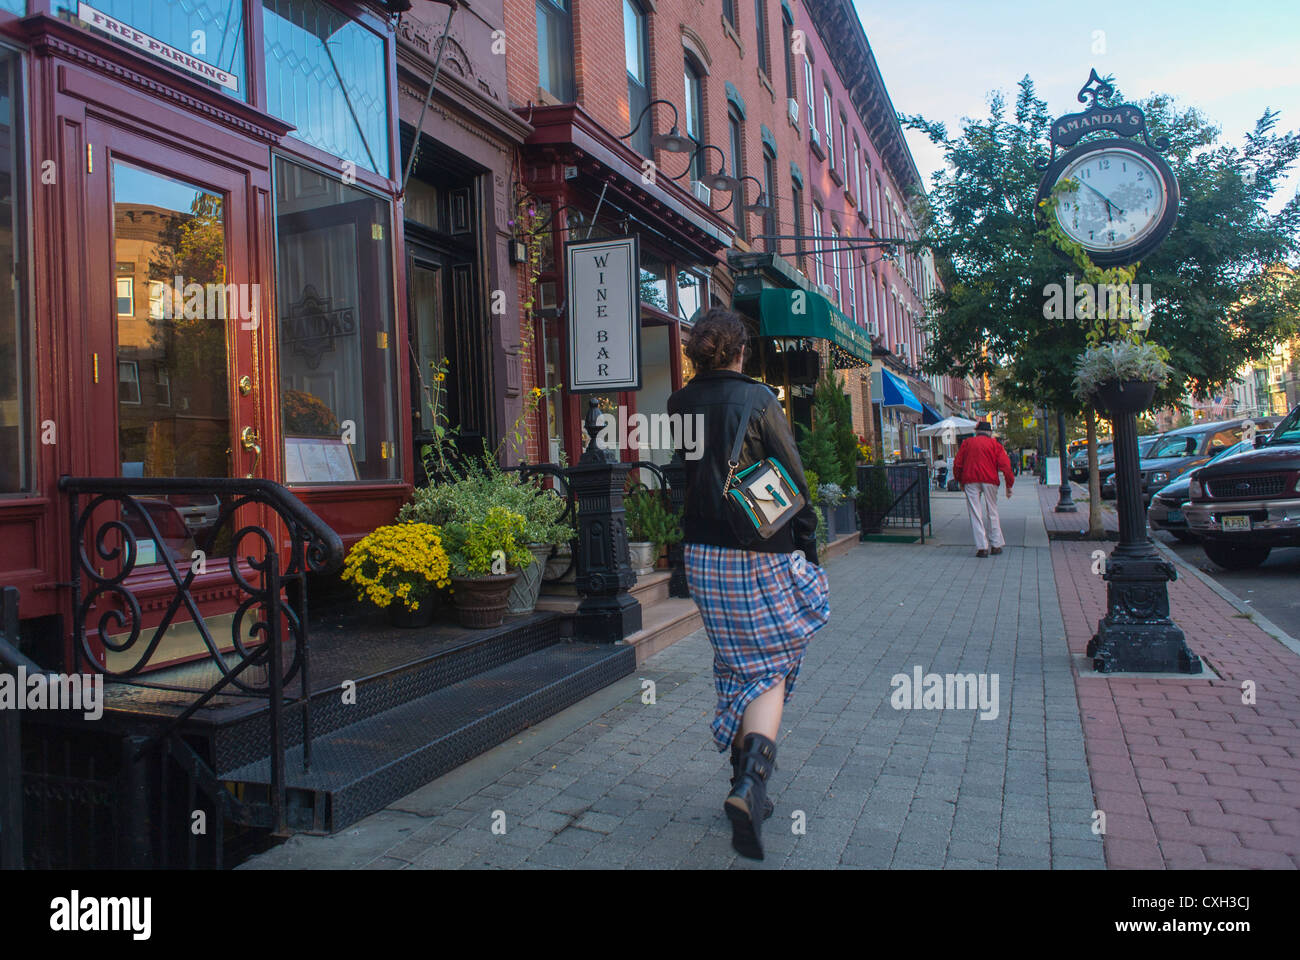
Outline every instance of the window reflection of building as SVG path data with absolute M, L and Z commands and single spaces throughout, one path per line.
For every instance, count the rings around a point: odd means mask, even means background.
M 0 260 L 12 266 L 15 282 L 0 294 L 0 451 L 0 494 L 24 490 L 29 480 L 29 465 L 27 373 L 28 334 L 23 310 L 25 247 L 17 242 L 22 235 L 20 206 L 25 195 L 18 178 L 18 163 L 26 146 L 17 107 L 21 102 L 19 81 L 21 64 L 15 51 L 0 46 Z

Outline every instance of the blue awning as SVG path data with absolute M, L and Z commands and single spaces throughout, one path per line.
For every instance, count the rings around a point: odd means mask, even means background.
M 922 412 L 922 405 L 904 381 L 887 370 L 882 370 L 882 397 L 875 401 L 881 403 L 882 407 L 903 407 L 919 413 Z
M 927 425 L 941 422 L 944 419 L 934 407 L 922 401 L 922 414 L 923 423 Z

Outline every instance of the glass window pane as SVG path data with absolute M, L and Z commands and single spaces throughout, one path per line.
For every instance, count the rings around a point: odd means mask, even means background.
M 536 19 L 539 77 L 539 85 L 553 96 L 563 102 L 573 102 L 576 96 L 572 70 L 574 58 L 570 14 L 567 0 L 537 0 Z
M 292 483 L 392 480 L 399 475 L 395 446 L 395 350 L 389 205 L 385 201 L 312 169 L 278 157 L 275 162 L 277 246 L 277 282 L 282 423 L 286 442 L 286 481 Z
M 697 312 L 707 304 L 707 280 L 698 274 L 688 271 L 677 271 L 677 290 L 678 316 L 685 321 L 691 321 Z
M 641 301 L 660 310 L 665 311 L 669 310 L 668 297 L 667 264 L 662 260 L 642 251 L 641 255 L 639 288 Z
M 0 9 L 5 10 L 20 16 L 25 15 L 26 11 L 26 0 L 0 0 Z
M 628 74 L 640 84 L 646 85 L 646 75 L 644 53 L 645 46 L 644 37 L 644 16 L 636 5 L 630 0 L 623 0 L 623 8 L 625 43 L 625 57 Z
M 266 63 L 268 112 L 297 126 L 292 136 L 382 176 L 389 176 L 389 138 L 388 77 L 385 40 L 319 0 L 264 0 L 264 46 Z
M 190 70 L 179 67 L 186 74 L 246 100 L 247 88 L 243 4 L 226 0 L 95 0 L 89 5 L 96 10 L 178 50 L 183 55 L 189 55 L 230 75 L 235 85 L 231 88 L 211 80 L 207 80 Z M 79 0 L 55 0 L 53 10 L 84 26 L 85 21 L 78 20 Z M 0 6 L 20 13 L 25 0 L 0 0 Z

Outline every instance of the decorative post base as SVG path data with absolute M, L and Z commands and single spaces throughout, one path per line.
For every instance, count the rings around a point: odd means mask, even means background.
M 680 541 L 668 546 L 668 559 L 670 571 L 669 596 L 676 598 L 687 598 L 691 596 L 686 578 L 684 564 L 684 544 Z M 680 453 L 675 453 L 669 464 L 664 467 L 663 472 L 668 482 L 670 503 L 674 511 L 681 512 L 684 507 L 686 480 L 686 469 Z
M 590 596 L 584 598 L 575 614 L 574 623 L 574 635 L 577 640 L 591 642 L 616 642 L 642 629 L 642 609 L 639 602 L 628 593 L 622 592 L 612 596 Z
M 1077 513 L 1077 506 L 1073 503 L 1068 468 L 1068 446 L 1065 436 L 1065 417 L 1063 412 L 1057 412 L 1059 448 L 1058 452 L 1061 474 L 1058 503 L 1055 508 L 1055 512 L 1062 513 Z

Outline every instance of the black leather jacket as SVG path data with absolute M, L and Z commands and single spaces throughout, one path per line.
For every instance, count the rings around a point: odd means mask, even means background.
M 681 450 L 687 473 L 684 519 L 684 541 L 759 552 L 790 553 L 799 548 L 810 561 L 817 563 L 816 518 L 795 440 L 779 401 L 770 388 L 743 374 L 723 369 L 698 373 L 686 386 L 670 395 L 666 411 L 684 416 L 703 415 L 702 444 L 697 436 L 699 459 L 689 459 L 689 451 Z M 740 456 L 740 470 L 769 455 L 781 461 L 805 499 L 805 506 L 786 526 L 767 541 L 756 537 L 743 543 L 735 536 L 721 490 L 728 473 L 728 459 L 749 390 L 759 389 Z

